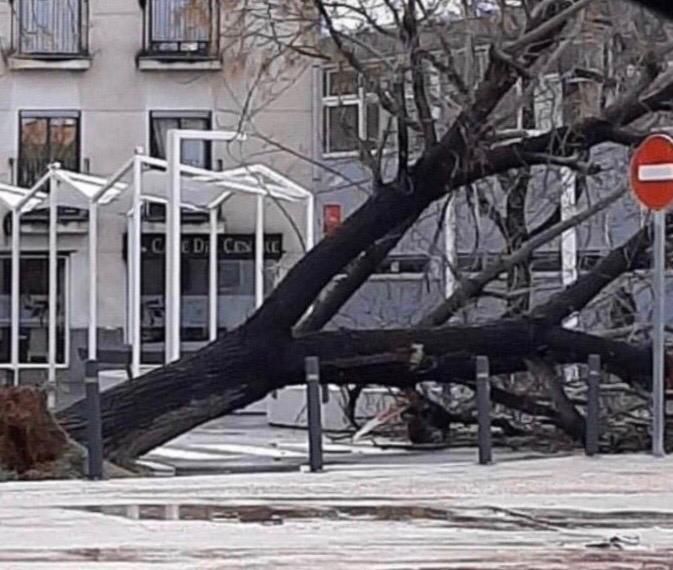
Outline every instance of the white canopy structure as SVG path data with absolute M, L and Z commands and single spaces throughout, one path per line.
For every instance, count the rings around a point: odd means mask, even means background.
M 167 209 L 165 278 L 166 282 L 166 363 L 180 358 L 181 342 L 181 211 L 185 209 L 207 212 L 209 216 L 208 328 L 210 342 L 217 338 L 218 290 L 218 211 L 237 197 L 254 205 L 251 216 L 254 220 L 254 274 L 255 306 L 259 308 L 264 298 L 264 255 L 265 213 L 270 203 L 278 206 L 299 238 L 303 251 L 307 251 L 314 245 L 314 199 L 312 193 L 267 166 L 254 164 L 218 172 L 180 164 L 181 140 L 230 141 L 238 137 L 237 133 L 214 131 L 191 131 L 173 130 L 168 132 L 168 161 L 146 156 L 140 148 L 120 169 L 107 179 L 68 171 L 55 164 L 50 165 L 46 174 L 30 189 L 0 184 L 0 201 L 12 214 L 11 267 L 11 367 L 14 371 L 14 382 L 18 385 L 19 363 L 20 282 L 19 278 L 20 242 L 20 216 L 48 201 L 49 215 L 48 250 L 49 262 L 48 315 L 48 380 L 50 405 L 54 406 L 57 350 L 57 206 L 86 207 L 89 213 L 88 240 L 88 359 L 97 360 L 97 342 L 98 208 L 118 200 L 126 191 L 131 190 L 132 205 L 128 214 L 128 336 L 132 351 L 131 365 L 133 376 L 140 375 L 141 355 L 141 272 L 142 204 L 146 202 L 164 203 Z M 122 181 L 130 175 L 130 183 Z
M 131 367 L 134 377 L 140 373 L 141 315 L 140 249 L 141 237 L 141 206 L 143 202 L 157 202 L 167 205 L 166 295 L 167 303 L 166 326 L 166 363 L 180 358 L 181 343 L 180 330 L 181 299 L 180 292 L 180 257 L 181 215 L 170 216 L 171 208 L 178 206 L 178 214 L 183 208 L 209 213 L 209 269 L 208 290 L 209 338 L 212 342 L 217 336 L 218 297 L 217 291 L 218 273 L 217 255 L 218 209 L 237 195 L 255 201 L 255 255 L 254 262 L 255 304 L 258 308 L 264 300 L 264 247 L 265 213 L 267 199 L 279 204 L 298 205 L 305 215 L 300 231 L 305 252 L 314 245 L 314 199 L 312 193 L 268 167 L 258 164 L 217 172 L 185 165 L 178 165 L 177 185 L 170 183 L 172 166 L 170 161 L 148 157 L 138 150 L 127 169 L 133 169 L 134 202 L 129 215 L 128 249 L 129 253 L 129 338 L 132 349 Z M 197 131 L 201 137 L 218 133 Z M 112 184 L 125 174 L 121 171 L 118 176 L 111 179 Z M 171 245 L 177 236 L 177 247 Z M 293 222 L 292 215 L 287 213 L 288 219 Z
M 90 213 L 89 238 L 90 258 L 96 258 L 96 216 L 90 214 L 96 203 L 107 203 L 116 197 L 124 189 L 124 185 L 119 183 L 108 185 L 106 179 L 64 170 L 56 163 L 49 166 L 47 173 L 36 182 L 32 188 L 28 189 L 0 184 L 0 201 L 10 210 L 12 217 L 11 256 L 10 362 L 14 375 L 15 386 L 19 384 L 19 338 L 20 316 L 20 222 L 21 215 L 35 209 L 47 200 L 49 209 L 48 284 L 48 388 L 48 398 L 50 407 L 54 406 L 55 401 L 57 326 L 57 206 L 77 206 L 88 205 Z M 95 327 L 88 337 L 94 339 L 95 347 Z M 95 313 L 95 299 L 89 305 Z M 95 271 L 90 271 L 91 275 L 95 277 Z

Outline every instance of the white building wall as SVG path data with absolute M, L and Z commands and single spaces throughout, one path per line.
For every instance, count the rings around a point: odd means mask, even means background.
M 0 0 L 0 45 L 4 57 L 0 58 L 0 181 L 9 182 L 13 179 L 11 164 L 18 159 L 18 118 L 20 110 L 78 110 L 81 114 L 81 166 L 88 162 L 91 174 L 109 175 L 122 165 L 139 145 L 149 149 L 149 111 L 211 111 L 214 129 L 237 127 L 246 95 L 257 71 L 253 63 L 260 58 L 250 53 L 251 68 L 241 68 L 236 53 L 222 53 L 222 69 L 217 71 L 141 71 L 135 59 L 143 46 L 143 15 L 138 0 L 90 0 L 90 24 L 89 45 L 92 58 L 89 69 L 81 71 L 59 69 L 17 70 L 10 68 L 9 59 L 11 44 L 11 6 L 7 0 Z M 252 106 L 255 111 L 252 121 L 244 126 L 251 138 L 247 142 L 228 150 L 219 145 L 213 145 L 213 167 L 222 159 L 224 167 L 237 165 L 240 161 L 261 162 L 273 167 L 307 187 L 311 183 L 309 163 L 296 157 L 310 154 L 312 137 L 310 61 L 304 65 L 295 65 L 278 81 L 261 86 Z M 123 212 L 127 205 L 121 204 L 101 209 L 99 227 L 99 320 L 101 328 L 122 328 L 125 322 L 126 267 L 121 252 L 126 223 Z M 60 246 L 71 248 L 71 326 L 78 330 L 87 326 L 87 238 L 83 235 L 59 236 Z M 227 211 L 225 231 L 252 233 L 255 225 L 251 207 L 242 206 L 234 211 Z M 45 238 L 22 236 L 24 251 L 47 248 Z M 288 260 L 298 258 L 298 241 L 289 234 L 286 243 L 291 250 Z M 259 138 L 256 133 L 277 141 L 293 151 L 285 152 Z M 0 250 L 9 251 L 9 238 L 0 231 Z M 287 230 L 287 226 L 273 221 L 267 231 Z M 195 231 L 209 231 L 206 226 Z

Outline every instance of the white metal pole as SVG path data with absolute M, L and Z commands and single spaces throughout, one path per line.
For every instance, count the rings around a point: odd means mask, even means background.
M 306 234 L 305 238 L 306 242 L 306 252 L 310 251 L 315 244 L 315 199 L 313 194 L 310 194 L 306 200 Z
M 166 266 L 166 361 L 169 363 L 180 358 L 180 321 L 181 299 L 181 184 L 180 172 L 181 152 L 181 139 L 178 132 L 170 130 L 167 136 L 168 140 L 167 149 L 168 182 L 169 198 L 167 207 Z
M 48 285 L 48 379 L 47 392 L 49 409 L 55 409 L 56 398 L 56 369 L 57 347 L 57 308 L 58 294 L 57 237 L 57 188 L 58 184 L 53 167 L 49 181 L 50 186 L 49 199 L 49 234 L 48 257 L 49 274 Z
M 652 431 L 652 452 L 654 456 L 661 457 L 665 456 L 664 439 L 665 413 L 664 393 L 664 364 L 665 342 L 664 330 L 665 318 L 665 252 L 666 228 L 665 211 L 661 210 L 654 213 L 655 239 L 653 257 L 654 255 L 654 309 L 653 362 Z
M 97 256 L 98 228 L 98 211 L 97 204 L 92 201 L 89 205 L 89 310 L 88 335 L 88 360 L 97 360 L 97 286 L 98 260 Z
M 264 210 L 265 204 L 264 195 L 261 194 L 257 196 L 256 203 L 255 247 L 255 307 L 258 308 L 263 304 L 264 298 Z
M 11 275 L 11 300 L 10 319 L 11 327 L 10 331 L 11 353 L 11 362 L 13 370 L 13 382 L 14 386 L 19 386 L 19 360 L 20 308 L 20 212 L 15 207 L 12 211 Z
M 134 245 L 129 255 L 131 271 L 131 282 L 130 307 L 132 318 L 130 343 L 132 348 L 131 371 L 134 378 L 140 376 L 141 354 L 141 266 L 142 247 L 141 236 L 142 225 L 141 210 L 142 204 L 141 200 L 142 188 L 142 162 L 139 156 L 143 152 L 141 148 L 137 148 L 134 158 L 133 169 L 133 197 L 131 223 L 131 241 Z
M 210 208 L 209 264 L 209 338 L 211 342 L 217 339 L 218 329 L 218 247 L 217 249 L 218 242 L 217 221 L 218 207 Z
M 446 209 L 444 222 L 445 262 L 445 297 L 448 299 L 454 292 L 457 284 L 456 273 L 455 275 L 457 261 L 456 242 L 456 215 L 455 200 L 450 196 Z
M 131 212 L 129 212 L 126 219 L 127 229 L 127 293 L 126 329 L 125 336 L 125 343 L 132 346 L 132 340 L 134 327 L 133 318 L 133 265 L 134 249 L 133 232 Z
M 578 276 L 577 249 L 577 232 L 576 228 L 570 228 L 562 233 L 561 240 L 562 274 L 562 283 L 565 288 L 577 280 Z M 576 196 L 576 176 L 574 172 L 567 168 L 561 168 L 560 173 L 562 185 L 561 202 L 561 219 L 564 221 L 576 215 L 577 211 Z M 575 328 L 579 322 L 578 314 L 574 313 L 565 321 L 564 326 L 568 328 Z

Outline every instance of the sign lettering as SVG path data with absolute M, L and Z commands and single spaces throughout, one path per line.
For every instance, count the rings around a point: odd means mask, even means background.
M 253 260 L 255 255 L 255 236 L 251 234 L 218 234 L 218 257 L 222 259 Z M 199 258 L 208 257 L 210 248 L 209 234 L 183 234 L 181 242 L 181 249 L 182 255 L 193 258 Z M 141 240 L 143 257 L 164 257 L 166 249 L 166 239 L 164 234 L 143 234 Z M 272 260 L 279 260 L 284 253 L 283 248 L 282 234 L 264 234 L 264 258 Z M 126 236 L 124 236 L 123 248 L 125 258 L 127 241 Z

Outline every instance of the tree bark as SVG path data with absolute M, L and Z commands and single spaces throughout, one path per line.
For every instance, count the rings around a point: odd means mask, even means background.
M 287 385 L 304 383 L 303 358 L 316 355 L 321 357 L 323 382 L 335 384 L 373 384 L 407 387 L 423 381 L 452 378 L 473 379 L 475 374 L 474 355 L 481 354 L 491 358 L 493 375 L 525 370 L 525 359 L 531 356 L 549 356 L 558 362 L 585 362 L 589 354 L 600 354 L 607 368 L 628 381 L 648 385 L 651 368 L 651 358 L 649 349 L 520 319 L 499 321 L 488 325 L 447 327 L 443 328 L 328 332 L 308 335 L 295 339 L 275 333 L 273 329 L 254 330 L 254 321 L 227 335 L 197 354 L 104 392 L 102 396 L 103 439 L 106 456 L 122 464 L 201 424 L 261 399 L 270 391 Z M 84 441 L 86 424 L 85 402 L 79 402 L 57 415 L 61 424 L 77 440 Z M 417 365 L 411 356 L 422 346 L 423 357 Z

